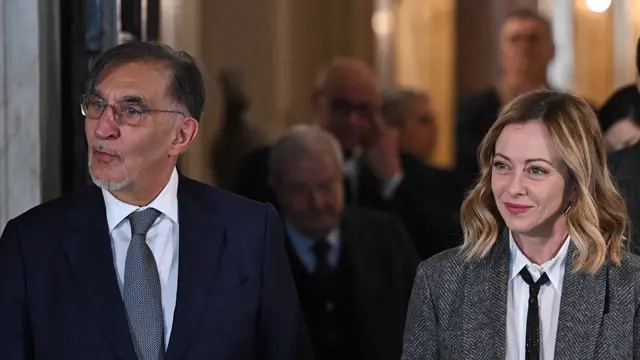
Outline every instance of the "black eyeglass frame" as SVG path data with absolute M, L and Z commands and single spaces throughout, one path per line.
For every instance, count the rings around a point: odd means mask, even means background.
M 81 97 L 80 106 L 82 115 L 88 118 L 96 120 L 100 118 L 103 115 L 106 108 L 110 106 L 119 125 L 138 126 L 142 120 L 143 115 L 155 112 L 170 113 L 180 114 L 185 117 L 190 117 L 183 112 L 175 110 L 153 109 L 147 109 L 141 104 L 134 101 L 126 100 L 120 101 L 110 104 L 105 101 L 100 96 L 89 94 L 83 94 Z M 103 106 L 102 109 L 98 115 L 89 115 L 89 106 L 88 102 L 91 97 L 93 97 L 101 100 Z M 123 122 L 123 116 L 127 110 L 132 110 L 136 112 L 135 114 L 129 114 L 130 117 L 137 117 L 137 121 L 127 121 Z M 123 103 L 129 104 L 130 108 L 126 109 L 120 109 Z

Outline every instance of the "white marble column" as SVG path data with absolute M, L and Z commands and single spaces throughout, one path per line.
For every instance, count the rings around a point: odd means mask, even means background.
M 640 35 L 640 1 L 636 0 L 615 0 L 613 7 L 613 88 L 616 88 L 627 85 L 633 82 L 637 73 L 636 64 L 636 46 L 638 38 Z
M 59 151 L 60 114 L 59 105 L 60 101 L 58 49 L 58 17 L 59 6 L 57 0 L 4 0 L 0 5 L 0 87 L 0 229 L 3 229 L 8 220 L 49 198 L 57 196 L 59 192 L 59 170 L 60 166 Z
M 374 12 L 372 18 L 371 24 L 374 35 L 375 65 L 379 83 L 382 88 L 390 87 L 394 85 L 394 80 L 393 45 L 393 40 L 395 35 L 394 0 L 374 0 Z
M 574 24 L 573 19 L 574 13 L 573 4 L 573 0 L 539 0 L 539 11 L 551 21 L 552 25 L 553 38 L 555 46 L 555 56 L 548 69 L 548 78 L 550 85 L 557 89 L 565 91 L 569 91 L 573 89 L 575 72 L 574 61 Z

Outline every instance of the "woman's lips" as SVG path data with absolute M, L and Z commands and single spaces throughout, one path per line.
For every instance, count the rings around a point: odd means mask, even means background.
M 517 204 L 505 202 L 503 202 L 503 203 L 505 207 L 511 214 L 518 215 L 524 213 L 529 210 L 532 206 Z

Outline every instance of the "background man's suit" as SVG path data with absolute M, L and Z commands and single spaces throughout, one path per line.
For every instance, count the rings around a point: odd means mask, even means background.
M 207 186 L 181 176 L 178 187 L 179 235 L 180 239 L 177 301 L 171 334 L 165 359 L 252 359 L 293 360 L 311 358 L 309 340 L 299 306 L 283 243 L 282 226 L 274 210 L 269 206 L 244 199 Z M 58 199 L 35 208 L 9 222 L 0 240 L 0 357 L 7 360 L 38 359 L 113 359 L 134 360 L 135 356 L 117 282 L 102 193 L 96 186 L 78 194 Z
M 638 143 L 610 154 L 608 158 L 608 164 L 617 186 L 626 203 L 631 232 L 628 241 L 629 250 L 635 254 L 640 254 L 640 168 L 638 165 L 640 162 L 640 141 Z
M 343 212 L 340 227 L 340 253 L 335 272 L 337 293 L 336 300 L 337 333 L 339 345 L 338 354 L 324 355 L 326 359 L 337 360 L 347 359 L 370 360 L 399 359 L 402 349 L 402 340 L 407 308 L 419 259 L 415 248 L 400 222 L 387 214 L 372 210 L 348 206 Z M 310 274 L 303 264 L 291 243 L 287 241 L 287 248 L 301 304 L 317 354 L 322 354 L 324 332 L 331 331 L 326 325 L 326 318 L 330 316 L 325 310 L 321 298 Z

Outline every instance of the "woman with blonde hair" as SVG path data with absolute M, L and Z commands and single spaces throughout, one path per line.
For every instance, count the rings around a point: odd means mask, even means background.
M 446 251 L 423 262 L 418 269 L 407 315 L 402 360 L 451 359 L 477 360 L 588 359 L 640 359 L 640 259 L 622 248 L 627 227 L 625 206 L 612 181 L 606 165 L 606 149 L 596 116 L 588 104 L 575 96 L 548 91 L 539 91 L 520 96 L 506 106 L 483 140 L 478 153 L 481 175 L 460 208 L 465 243 L 459 248 Z

